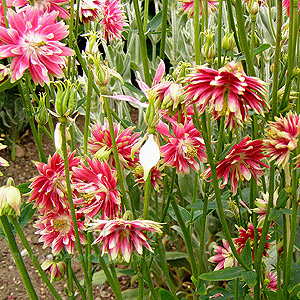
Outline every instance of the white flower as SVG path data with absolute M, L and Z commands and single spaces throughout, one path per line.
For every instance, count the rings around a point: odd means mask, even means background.
M 139 157 L 140 163 L 142 166 L 144 170 L 144 180 L 145 182 L 147 178 L 152 167 L 154 167 L 158 162 L 160 158 L 160 152 L 158 144 L 154 141 L 153 134 L 149 134 L 148 139 L 145 143 L 140 150 Z

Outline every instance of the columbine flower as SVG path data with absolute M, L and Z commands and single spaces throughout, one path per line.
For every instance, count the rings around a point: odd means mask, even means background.
M 144 247 L 150 251 L 154 252 L 148 242 L 149 238 L 145 232 L 151 232 L 162 233 L 160 224 L 156 222 L 148 220 L 137 220 L 129 221 L 122 219 L 117 219 L 113 220 L 96 220 L 90 224 L 90 230 L 100 231 L 100 236 L 93 243 L 102 243 L 102 255 L 107 251 L 111 259 L 114 260 L 118 257 L 123 258 L 128 264 L 130 261 L 130 259 L 133 252 L 142 255 Z
M 0 46 L 0 59 L 12 57 L 11 68 L 11 77 L 13 82 L 21 78 L 28 68 L 34 82 L 42 85 L 49 82 L 49 74 L 57 76 L 63 76 L 62 68 L 65 64 L 65 57 L 74 55 L 74 51 L 58 41 L 64 38 L 68 35 L 67 27 L 62 21 L 57 22 L 57 12 L 49 12 L 41 13 L 39 9 L 28 6 L 24 10 L 17 13 L 12 10 L 8 10 L 7 17 L 9 24 L 9 28 L 0 27 L 0 39 L 6 44 Z
M 218 253 L 207 260 L 213 263 L 218 263 L 214 270 L 214 271 L 223 269 L 228 267 L 232 267 L 237 265 L 237 261 L 235 261 L 235 258 L 227 241 L 223 239 L 222 242 L 224 247 L 220 246 L 217 245 L 213 247 L 215 252 Z
M 275 121 L 269 122 L 269 127 L 266 132 L 267 139 L 263 140 L 266 152 L 270 155 L 271 161 L 276 160 L 275 164 L 284 166 L 288 163 L 290 155 L 290 151 L 293 151 L 297 147 L 299 132 L 300 134 L 300 116 L 289 112 L 286 117 L 275 117 Z
M 254 226 L 251 222 L 248 226 L 247 230 L 241 227 L 239 229 L 238 227 L 239 237 L 234 239 L 234 242 L 238 247 L 237 251 L 241 254 L 245 246 L 247 241 L 250 240 L 250 243 L 252 251 L 252 257 L 254 260 Z M 263 255 L 263 256 L 267 256 L 267 252 L 266 250 L 270 249 L 270 245 L 267 241 L 265 244 Z M 262 227 L 259 227 L 257 231 L 258 231 L 258 244 L 259 246 L 262 231 Z M 267 237 L 267 240 L 271 239 L 270 238 L 269 234 Z
M 266 279 L 265 277 L 265 282 L 269 284 L 265 287 L 268 289 L 270 289 L 276 292 L 277 290 L 277 273 L 275 272 L 268 272 Z
M 102 5 L 101 1 L 97 0 L 84 0 L 80 2 L 80 6 L 79 15 L 80 20 L 84 22 L 84 23 L 88 23 L 89 21 L 93 21 L 97 20 L 100 14 L 102 9 Z
M 87 165 L 86 167 L 83 161 L 80 166 L 73 169 L 74 172 L 72 177 L 74 189 L 82 195 L 75 199 L 74 203 L 81 206 L 80 212 L 84 213 L 88 220 L 92 218 L 102 210 L 102 219 L 111 218 L 115 218 L 119 215 L 120 209 L 120 203 L 121 203 L 118 191 L 116 188 L 117 183 L 115 170 L 111 169 L 108 163 L 90 159 L 87 157 Z
M 174 135 L 169 133 L 169 127 L 165 123 L 161 122 L 159 124 L 156 128 L 158 132 L 167 137 L 167 144 L 161 147 L 161 153 L 163 157 L 163 162 L 167 165 L 177 168 L 177 172 L 184 174 L 189 173 L 189 167 L 193 168 L 196 172 L 199 171 L 200 166 L 197 160 L 201 162 L 205 162 L 206 158 L 204 142 L 199 131 L 195 128 L 192 121 L 186 122 L 184 124 L 180 124 L 172 120 L 172 127 Z
M 290 0 L 283 0 L 282 4 L 284 8 L 285 6 L 288 16 L 290 16 Z M 298 0 L 298 10 L 299 12 L 300 3 Z
M 256 177 L 263 175 L 262 167 L 269 168 L 266 164 L 262 162 L 262 159 L 266 157 L 262 152 L 263 145 L 261 140 L 251 140 L 249 136 L 246 136 L 240 143 L 235 145 L 221 162 L 218 163 L 216 167 L 217 171 L 217 175 L 218 179 L 224 177 L 222 182 L 221 188 L 224 188 L 228 181 L 230 176 L 231 190 L 235 196 L 236 192 L 237 194 L 238 181 L 246 179 L 248 181 L 250 181 L 252 174 L 257 182 L 258 178 Z M 210 167 L 202 174 L 205 180 L 206 179 L 211 176 L 211 172 Z
M 143 178 L 145 182 L 147 178 L 151 169 L 157 164 L 160 158 L 160 150 L 158 145 L 155 141 L 153 137 L 153 134 L 149 134 L 148 138 L 145 144 L 141 147 L 140 151 L 139 156 L 140 163 L 143 168 L 144 172 Z
M 11 215 L 13 216 L 20 215 L 21 201 L 21 194 L 19 190 L 19 189 L 14 186 L 14 182 L 12 178 L 8 178 L 7 183 L 6 185 L 1 187 L 0 190 L 0 216 L 5 215 Z
M 28 201 L 30 202 L 35 201 L 34 207 L 38 207 L 43 214 L 52 209 L 58 209 L 56 210 L 64 209 L 66 206 L 65 196 L 66 192 L 65 179 L 65 173 L 64 164 L 63 160 L 57 152 L 52 156 L 54 157 L 49 156 L 48 163 L 46 164 L 39 162 L 35 163 L 37 167 L 40 174 L 32 179 L 33 181 L 29 187 L 32 189 L 32 193 Z M 79 165 L 80 159 L 75 157 L 74 158 L 75 153 L 73 151 L 68 157 L 70 171 L 75 166 Z
M 193 17 L 194 13 L 194 0 L 178 0 L 182 5 L 182 7 L 178 10 L 180 10 L 187 14 L 191 17 Z M 211 12 L 216 10 L 216 5 L 218 5 L 218 1 L 216 0 L 209 0 L 207 3 L 208 7 L 208 11 Z M 201 15 L 205 7 L 205 1 L 201 0 L 200 3 L 200 13 Z
M 200 113 L 203 113 L 206 108 L 211 111 L 216 119 L 223 115 L 225 116 L 226 125 L 233 129 L 235 121 L 241 125 L 249 119 L 248 107 L 252 108 L 256 113 L 264 115 L 262 107 L 266 107 L 266 103 L 264 99 L 264 95 L 266 91 L 264 87 L 264 83 L 259 78 L 247 76 L 236 63 L 230 63 L 218 71 L 217 71 L 204 66 L 198 67 L 194 73 L 190 74 L 187 80 L 188 85 L 185 88 L 187 96 L 187 101 L 190 103 L 196 103 L 199 105 Z
M 138 140 L 140 133 L 133 133 L 134 127 L 129 127 L 122 131 L 120 129 L 120 125 L 114 124 L 114 130 L 118 152 L 120 162 L 123 167 L 130 169 L 137 165 L 138 159 L 136 156 L 131 156 L 133 146 Z M 88 143 L 88 148 L 91 153 L 95 154 L 95 157 L 98 157 L 97 154 L 107 152 L 108 160 L 109 164 L 115 167 L 114 157 L 112 151 L 112 144 L 111 137 L 109 129 L 108 121 L 106 119 L 103 126 L 99 123 L 94 124 L 90 129 L 93 137 L 89 138 Z
M 64 261 L 46 260 L 42 263 L 42 265 L 41 266 L 44 271 L 45 272 L 49 271 L 50 275 L 50 282 L 56 281 L 60 281 L 64 276 L 66 269 L 66 265 Z
M 41 235 L 39 241 L 44 243 L 43 247 L 51 246 L 53 254 L 58 254 L 64 247 L 68 253 L 73 253 L 74 249 L 75 237 L 75 233 L 73 225 L 71 213 L 69 209 L 57 211 L 49 211 L 37 221 L 34 226 L 39 229 L 36 233 Z M 80 221 L 82 214 L 76 213 L 77 223 L 79 230 L 85 230 L 84 221 Z M 79 231 L 79 235 L 81 244 L 85 244 L 85 239 Z
M 126 24 L 127 26 L 125 12 L 122 8 L 122 3 L 118 0 L 105 0 L 102 6 L 102 19 L 100 23 L 102 24 L 102 29 L 104 34 L 104 38 L 107 40 L 113 40 L 116 38 L 118 39 L 122 37 L 122 34 L 123 28 Z

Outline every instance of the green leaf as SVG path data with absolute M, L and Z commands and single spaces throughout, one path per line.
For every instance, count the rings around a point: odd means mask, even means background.
M 253 52 L 254 56 L 255 56 L 261 53 L 271 47 L 271 45 L 269 44 L 263 44 L 257 48 L 255 48 Z M 245 55 L 238 55 L 238 60 L 237 58 L 238 62 L 240 60 L 245 60 Z
M 256 271 L 254 270 L 249 270 L 251 271 L 246 271 L 242 272 L 241 276 L 242 280 L 246 282 L 246 284 L 250 287 L 254 287 L 257 281 L 256 278 Z
M 199 299 L 204 300 L 212 300 L 210 299 L 217 300 L 226 300 L 233 299 L 233 294 L 231 291 L 223 289 L 224 288 L 217 287 L 217 288 L 212 290 L 206 295 L 201 296 L 201 294 L 199 298 Z M 220 294 L 219 296 L 215 296 L 218 294 Z
M 215 271 L 207 273 L 204 273 L 199 276 L 200 279 L 210 281 L 227 281 L 235 279 L 241 276 L 241 273 L 245 270 L 241 267 L 233 267 L 231 268 L 227 268 L 220 270 Z
M 122 292 L 122 296 L 123 300 L 137 300 L 138 298 L 138 289 L 129 289 Z M 143 292 L 143 299 L 145 300 L 149 300 L 149 291 L 148 289 L 144 289 Z
M 275 208 L 271 208 L 270 213 L 268 219 L 270 221 L 274 221 L 279 218 L 282 214 L 279 210 Z
M 92 284 L 95 285 L 100 285 L 104 284 L 107 280 L 106 276 L 103 270 L 101 270 L 99 271 L 94 273 L 92 280 Z
M 161 300 L 175 300 L 174 296 L 168 291 L 162 288 L 159 291 L 159 295 Z
M 166 252 L 166 258 L 167 262 L 169 260 L 175 260 L 179 259 L 188 258 L 188 254 L 184 252 L 178 252 L 174 251 L 176 252 Z
M 250 241 L 250 239 L 248 239 L 244 248 L 241 255 L 242 258 L 249 267 L 251 266 L 252 262 L 252 251 Z
M 24 228 L 26 224 L 30 221 L 33 216 L 36 209 L 37 208 L 33 208 L 34 203 L 23 203 L 22 207 L 21 208 L 21 215 L 18 220 L 19 223 L 22 228 Z
M 26 194 L 32 191 L 31 190 L 29 187 L 30 183 L 24 183 L 19 185 L 17 186 L 16 186 L 22 194 Z
M 290 294 L 291 293 L 295 290 L 296 287 L 300 285 L 300 267 L 297 263 L 293 263 L 292 266 L 292 270 L 291 275 L 290 282 L 288 286 L 288 290 Z
M 160 13 L 158 13 L 148 22 L 147 27 L 147 31 L 151 31 L 150 32 L 154 31 L 161 25 L 162 19 L 162 11 L 162 10 L 158 12 Z
M 9 77 L 7 80 L 0 85 L 0 92 L 2 92 L 8 89 L 10 89 L 18 84 L 19 84 L 20 80 L 17 81 L 13 83 L 12 84 Z

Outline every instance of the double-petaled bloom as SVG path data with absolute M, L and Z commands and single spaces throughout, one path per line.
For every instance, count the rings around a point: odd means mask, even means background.
M 80 167 L 76 167 L 73 169 L 72 182 L 72 186 L 76 192 L 77 197 L 75 198 L 74 203 L 80 207 L 79 212 L 85 213 L 86 221 L 88 221 L 102 211 L 101 219 L 106 219 L 110 218 L 113 219 L 119 216 L 121 202 L 118 190 L 116 188 L 117 183 L 115 170 L 110 167 L 107 162 L 101 162 L 98 160 L 87 158 L 87 166 L 81 161 Z
M 189 166 L 197 172 L 200 167 L 198 161 L 202 162 L 206 162 L 206 155 L 205 150 L 204 141 L 200 133 L 194 126 L 193 121 L 184 122 L 184 124 L 180 124 L 172 120 L 172 126 L 173 134 L 171 134 L 169 126 L 162 122 L 161 121 L 156 128 L 158 132 L 167 138 L 166 144 L 160 148 L 161 154 L 163 157 L 163 162 L 167 165 L 172 167 L 176 167 L 178 173 L 186 174 L 189 173 Z
M 47 164 L 39 162 L 36 163 L 36 165 L 40 174 L 32 179 L 33 182 L 31 183 L 30 187 L 32 191 L 29 200 L 29 202 L 35 201 L 34 207 L 38 207 L 43 214 L 52 209 L 58 210 L 66 208 L 68 205 L 68 201 L 66 198 L 65 169 L 64 162 L 60 155 L 56 151 L 52 158 L 50 155 Z M 73 167 L 78 166 L 80 159 L 75 157 L 75 152 L 68 154 L 69 167 L 72 172 Z
M 75 235 L 74 227 L 70 210 L 67 208 L 59 211 L 48 211 L 45 215 L 41 216 L 39 220 L 35 223 L 34 227 L 40 229 L 35 233 L 41 235 L 39 241 L 44 243 L 43 248 L 51 246 L 53 254 L 58 254 L 64 247 L 68 253 L 74 253 Z M 77 225 L 79 231 L 85 230 L 84 221 L 79 220 L 82 218 L 83 214 L 79 213 L 76 213 Z M 79 236 L 81 244 L 83 244 L 86 242 L 84 236 L 79 232 Z
M 237 193 L 238 183 L 240 180 L 242 181 L 246 180 L 249 181 L 253 175 L 257 182 L 259 176 L 264 174 L 262 167 L 268 168 L 268 165 L 267 165 L 261 161 L 267 156 L 263 152 L 263 145 L 261 140 L 251 140 L 249 136 L 246 136 L 240 143 L 235 145 L 226 156 L 223 160 L 218 163 L 216 167 L 218 180 L 223 177 L 223 182 L 220 188 L 224 188 L 230 177 L 231 189 L 234 195 Z M 206 179 L 211 176 L 211 171 L 210 167 L 203 172 L 202 176 Z
M 80 20 L 84 22 L 84 23 L 88 23 L 90 21 L 96 21 L 99 17 L 100 19 L 100 15 L 103 8 L 102 6 L 102 2 L 98 0 L 84 0 L 80 2 L 80 6 L 79 15 Z
M 187 14 L 191 17 L 193 17 L 194 13 L 194 0 L 178 0 L 178 2 L 182 4 L 181 8 L 178 10 L 180 10 Z M 218 1 L 216 0 L 209 0 L 208 2 L 207 0 L 208 12 L 211 12 L 216 10 L 216 5 L 218 5 Z M 202 13 L 205 8 L 205 1 L 201 0 L 200 3 L 200 14 L 202 14 Z
M 264 83 L 259 78 L 247 76 L 237 64 L 232 62 L 217 71 L 204 66 L 197 67 L 195 71 L 189 75 L 186 81 L 187 85 L 185 88 L 188 103 L 196 103 L 199 107 L 201 113 L 203 113 L 206 109 L 212 113 L 215 119 L 225 116 L 226 126 L 233 128 L 236 122 L 241 125 L 250 119 L 248 109 L 251 108 L 258 114 L 263 115 L 263 107 L 267 106 L 264 97 L 266 91 L 264 87 Z
M 129 127 L 122 131 L 121 132 L 120 125 L 114 124 L 114 130 L 119 159 L 121 164 L 124 168 L 131 169 L 137 166 L 138 160 L 138 156 L 137 158 L 138 151 L 135 152 L 135 155 L 132 155 L 134 146 L 137 142 L 141 133 L 133 133 L 134 127 Z M 115 163 L 113 154 L 112 149 L 112 140 L 109 128 L 108 120 L 105 120 L 103 125 L 97 123 L 91 126 L 90 131 L 91 129 L 92 137 L 88 141 L 88 147 L 89 151 L 95 155 L 95 157 L 100 158 L 105 157 L 108 161 L 111 166 L 115 167 Z
M 269 122 L 269 128 L 266 129 L 266 136 L 267 138 L 263 140 L 265 150 L 270 157 L 270 161 L 275 160 L 275 164 L 284 166 L 288 163 L 290 156 L 290 152 L 296 149 L 298 141 L 298 137 L 300 132 L 300 116 L 294 113 L 289 112 L 286 117 L 275 117 L 275 121 Z
M 209 258 L 208 261 L 212 262 L 213 263 L 217 263 L 217 265 L 214 270 L 220 270 L 228 267 L 232 267 L 237 265 L 237 261 L 236 261 L 234 256 L 232 252 L 228 242 L 227 241 L 223 239 L 222 242 L 224 247 L 216 245 L 215 247 L 214 245 L 214 250 L 217 254 Z
M 145 234 L 148 232 L 157 233 L 161 234 L 162 232 L 160 223 L 148 220 L 136 220 L 130 221 L 122 219 L 116 219 L 114 220 L 95 220 L 93 223 L 89 224 L 91 230 L 96 231 L 100 231 L 100 235 L 93 243 L 102 243 L 102 256 L 106 250 L 108 254 L 113 261 L 118 257 L 129 263 L 133 252 L 142 255 L 144 247 L 150 251 L 154 252 L 148 242 L 150 238 Z
M 26 5 L 26 9 L 15 12 L 10 9 L 7 14 L 7 19 L 9 24 L 9 28 L 0 27 L 0 40 L 4 42 L 4 45 L 0 45 L 0 59 L 12 57 L 11 66 L 11 80 L 14 82 L 21 78 L 26 70 L 28 69 L 34 82 L 42 85 L 50 81 L 49 75 L 63 76 L 63 68 L 65 65 L 65 58 L 74 54 L 73 50 L 67 47 L 59 41 L 68 36 L 68 27 L 62 21 L 57 22 L 58 12 L 42 12 L 37 8 Z

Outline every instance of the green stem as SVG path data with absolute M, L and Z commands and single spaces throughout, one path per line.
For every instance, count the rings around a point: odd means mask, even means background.
M 251 32 L 250 49 L 250 56 L 253 62 L 254 56 L 254 46 L 255 36 L 255 32 L 256 18 L 257 20 L 256 14 L 252 15 L 251 16 Z
M 197 196 L 198 188 L 198 175 L 195 171 L 194 174 L 194 178 L 193 193 L 192 204 L 195 204 Z M 189 224 L 190 234 L 192 234 L 193 228 L 193 224 L 192 224 L 194 216 L 194 211 L 192 208 L 190 215 L 190 219 Z
M 218 11 L 218 33 L 217 48 L 218 64 L 217 63 L 218 70 L 221 66 L 221 57 L 222 33 L 222 16 L 223 0 L 219 0 Z M 225 60 L 225 55 L 224 58 Z
M 0 216 L 0 223 L 3 230 L 4 231 L 9 248 L 19 272 L 23 283 L 29 296 L 30 300 L 38 300 L 38 297 L 35 291 L 32 283 L 23 260 L 18 247 L 9 222 L 6 215 L 3 216 Z
M 88 298 L 89 300 L 93 299 L 91 282 L 89 277 L 84 259 L 84 258 L 80 241 L 78 226 L 77 221 L 76 214 L 72 197 L 72 192 L 70 182 L 70 176 L 69 163 L 67 149 L 66 135 L 65 132 L 67 120 L 65 117 L 60 117 L 59 120 L 61 124 L 62 147 L 62 150 L 65 167 L 65 173 L 66 181 L 68 196 L 69 204 L 72 217 L 72 220 L 74 228 L 77 249 L 79 257 L 82 267 L 84 275 L 85 283 L 88 293 Z
M 80 283 L 77 278 L 72 269 L 70 271 L 73 279 L 77 287 L 82 298 L 82 300 L 86 300 L 87 299 L 86 296 L 85 290 L 83 289 Z
M 161 28 L 162 26 L 161 33 L 160 51 L 160 57 L 163 61 L 164 60 L 165 54 L 166 32 L 167 22 L 168 2 L 168 0 L 163 0 L 162 9 L 162 21 Z
M 200 65 L 200 52 L 201 54 L 200 47 L 200 22 L 199 24 L 200 16 L 200 0 L 195 0 L 194 3 L 194 13 L 193 17 L 194 25 L 194 34 L 195 60 L 196 65 Z
M 143 219 L 146 220 L 147 220 L 148 216 L 149 204 L 150 197 L 151 185 L 151 171 L 150 171 L 147 177 L 144 188 L 144 208 Z
M 92 269 L 91 252 L 91 245 L 93 241 L 93 237 L 92 232 L 87 231 L 87 239 L 86 252 L 86 256 L 87 272 L 90 279 L 92 282 Z
M 159 299 L 153 285 L 152 278 L 150 274 L 150 271 L 146 260 L 145 253 L 144 251 L 142 259 L 142 268 L 144 272 L 145 278 L 151 292 L 153 299 Z
M 143 273 L 139 274 L 138 283 L 138 300 L 143 300 L 144 283 L 144 281 L 143 274 L 141 274 Z
M 144 11 L 143 20 L 143 28 L 144 34 L 147 30 L 148 17 L 149 11 L 149 0 L 144 0 L 144 9 L 143 13 Z
M 238 289 L 239 284 L 238 283 L 238 278 L 236 279 L 234 279 L 234 300 L 239 300 Z
M 65 260 L 66 264 L 66 274 L 67 278 L 68 292 L 69 297 L 70 295 L 74 296 L 74 291 L 73 282 L 72 271 L 71 258 L 68 254 L 68 256 Z M 72 297 L 73 299 L 75 298 L 73 297 Z

